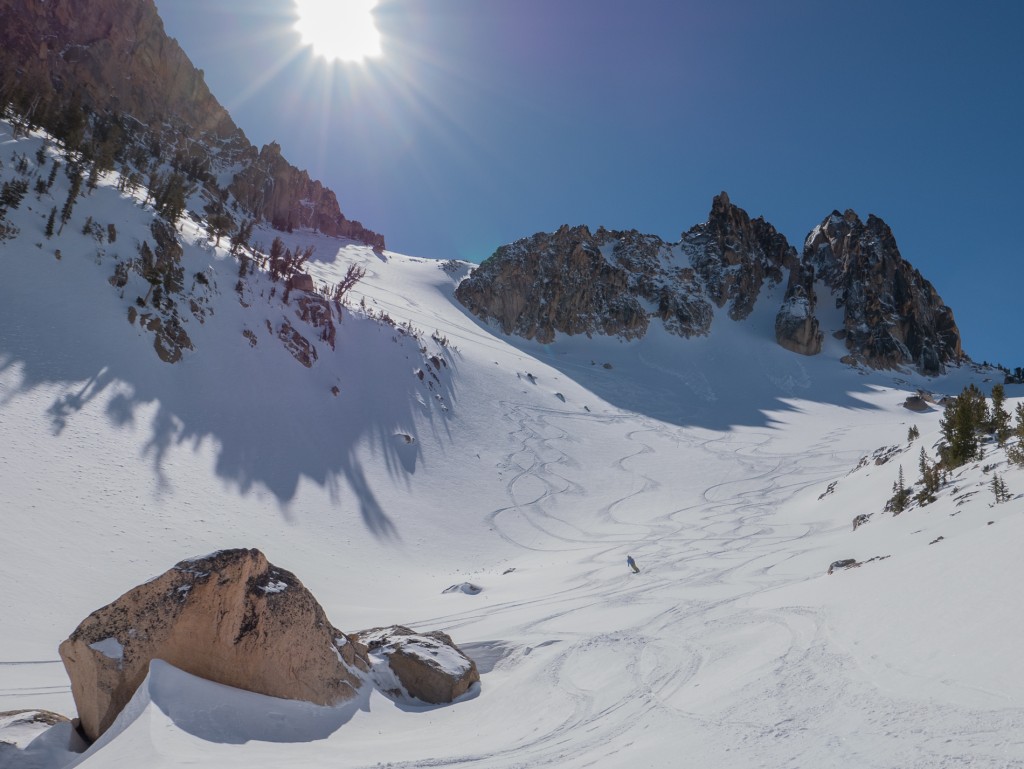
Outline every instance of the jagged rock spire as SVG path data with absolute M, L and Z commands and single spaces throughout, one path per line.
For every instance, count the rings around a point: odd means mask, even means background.
M 836 210 L 808 234 L 804 247 L 803 261 L 814 268 L 818 277 L 831 292 L 837 306 L 844 310 L 844 328 L 840 331 L 853 358 L 874 368 L 894 368 L 906 365 L 916 366 L 922 373 L 933 375 L 943 372 L 944 365 L 964 358 L 959 332 L 950 309 L 944 304 L 932 285 L 901 256 L 891 229 L 878 217 L 869 214 L 866 224 L 850 209 L 841 214 Z

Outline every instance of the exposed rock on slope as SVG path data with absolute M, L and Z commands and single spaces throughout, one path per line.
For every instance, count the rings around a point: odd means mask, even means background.
M 748 317 L 765 283 L 776 285 L 782 282 L 784 269 L 790 268 L 798 262 L 796 251 L 786 239 L 761 217 L 752 220 L 745 211 L 732 204 L 727 194 L 723 192 L 714 198 L 708 221 L 692 228 L 682 236 L 681 244 L 716 306 L 721 307 L 729 304 L 729 316 L 736 321 Z
M 358 640 L 367 646 L 370 652 L 385 659 L 389 669 L 408 695 L 421 701 L 433 704 L 449 703 L 467 692 L 472 684 L 480 680 L 476 664 L 461 651 L 447 634 L 437 631 L 420 634 L 401 625 L 364 631 L 357 634 Z M 395 696 L 402 692 L 387 692 Z
M 99 114 L 133 118 L 116 129 L 120 134 L 142 132 L 136 139 L 192 171 L 239 164 L 242 168 L 230 187 L 244 210 L 256 219 L 270 221 L 276 228 L 311 227 L 329 235 L 352 238 L 383 249 L 384 237 L 343 216 L 334 193 L 285 160 L 276 144 L 266 145 L 259 154 L 208 89 L 201 71 L 195 68 L 177 43 L 166 35 L 153 0 L 0 0 L 0 93 L 30 113 L 29 118 L 45 125 L 66 120 L 61 113 L 79 117 L 83 108 Z
M 930 284 L 900 256 L 890 229 L 874 215 L 864 225 L 852 211 L 831 216 L 808 235 L 802 258 L 764 218 L 752 219 L 723 193 L 714 198 L 708 221 L 685 232 L 678 243 L 667 244 L 654 235 L 564 226 L 553 234 L 540 233 L 501 247 L 458 286 L 455 297 L 481 320 L 498 322 L 503 332 L 548 343 L 559 333 L 615 335 L 627 339 L 643 336 L 653 319 L 660 319 L 668 331 L 686 337 L 708 334 L 716 306 L 736 321 L 746 320 L 766 289 L 787 280 L 787 289 L 775 321 L 775 337 L 782 347 L 807 356 L 820 353 L 826 331 L 844 337 L 851 354 L 847 361 L 880 368 L 914 365 L 924 374 L 940 374 L 944 365 L 964 358 L 954 317 Z M 821 291 L 830 292 L 845 313 L 843 329 L 823 329 L 816 312 Z
M 128 592 L 111 604 L 90 614 L 60 647 L 85 737 L 94 740 L 107 729 L 144 679 L 151 659 L 159 658 L 187 672 L 223 684 L 272 696 L 329 705 L 353 698 L 362 682 L 362 674 L 369 670 L 363 646 L 331 625 L 317 601 L 294 575 L 269 563 L 261 551 L 238 549 L 180 562 L 162 575 Z
M 202 73 L 194 67 L 175 40 L 167 37 L 153 0 L 0 0 L 0 59 L 4 83 L 8 89 L 19 87 L 38 91 L 40 110 L 53 101 L 77 94 L 84 105 L 94 110 L 126 113 L 156 129 L 167 123 L 177 123 L 197 138 L 209 133 L 225 139 L 241 133 L 207 88 Z
M 777 342 L 785 349 L 805 355 L 815 355 L 821 352 L 824 334 L 819 327 L 819 322 L 814 313 L 816 301 L 814 286 L 814 269 L 809 265 L 799 265 L 791 271 L 786 294 L 781 308 L 776 318 L 775 328 Z
M 686 232 L 677 244 L 668 244 L 655 236 L 632 231 L 610 231 L 603 228 L 592 234 L 587 227 L 563 227 L 553 234 L 540 233 L 500 248 L 460 285 L 455 293 L 460 302 L 481 319 L 497 321 L 504 332 L 543 342 L 553 341 L 556 332 L 617 335 L 627 339 L 645 335 L 652 318 L 658 318 L 670 332 L 686 337 L 708 334 L 715 308 L 727 306 L 730 317 L 739 320 L 749 315 L 765 282 L 776 284 L 782 281 L 784 267 L 796 262 L 796 251 L 763 219 L 752 220 L 723 193 L 714 199 L 709 221 Z
M 865 224 L 851 209 L 842 214 L 836 210 L 809 234 L 805 242 L 803 258 L 805 263 L 812 266 L 835 298 L 836 306 L 844 309 L 844 336 L 847 347 L 856 359 L 874 368 L 893 368 L 910 363 L 926 374 L 940 374 L 945 364 L 963 359 L 960 336 L 951 309 L 945 306 L 930 282 L 901 257 L 891 230 L 882 220 L 870 214 Z
M 311 180 L 307 172 L 296 169 L 281 156 L 279 144 L 272 143 L 263 147 L 257 159 L 236 175 L 229 188 L 244 209 L 255 213 L 278 229 L 308 228 L 333 236 L 345 237 L 360 241 L 379 249 L 384 249 L 384 237 L 367 229 L 358 222 L 349 220 L 342 215 L 334 192 L 324 187 L 319 181 Z

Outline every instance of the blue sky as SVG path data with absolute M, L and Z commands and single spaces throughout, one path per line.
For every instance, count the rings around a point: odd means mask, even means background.
M 256 145 L 278 140 L 286 158 L 335 190 L 345 214 L 384 234 L 390 249 L 415 255 L 481 261 L 503 243 L 566 223 L 642 230 L 670 240 L 707 217 L 712 197 L 722 190 L 753 216 L 763 216 L 800 248 L 807 232 L 834 209 L 879 215 L 892 227 L 902 254 L 930 280 L 954 313 L 972 358 L 1024 366 L 1019 300 L 1024 281 L 1024 147 L 1024 56 L 1020 42 L 1024 2 L 818 2 L 791 0 L 382 0 L 376 12 L 384 56 L 362 65 L 325 63 L 299 44 L 291 0 L 156 0 L 167 30 L 205 73 L 210 88 Z

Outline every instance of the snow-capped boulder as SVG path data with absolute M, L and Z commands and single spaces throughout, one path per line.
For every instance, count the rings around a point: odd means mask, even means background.
M 162 575 L 127 592 L 117 600 L 87 617 L 60 647 L 60 654 L 68 672 L 84 735 L 93 741 L 107 729 L 144 679 L 152 659 L 160 659 L 191 674 L 226 685 L 276 697 L 331 705 L 353 698 L 363 681 L 362 674 L 369 671 L 363 646 L 332 626 L 318 602 L 293 574 L 270 564 L 260 550 L 234 549 L 182 561 Z
M 390 674 L 401 687 L 389 686 L 386 681 L 377 681 L 380 688 L 390 695 L 400 697 L 404 695 L 432 704 L 449 703 L 467 692 L 472 684 L 480 680 L 476 664 L 459 649 L 448 635 L 440 631 L 418 633 L 401 625 L 362 631 L 356 634 L 357 639 L 369 649 L 371 655 L 386 665 L 385 675 Z M 380 679 L 379 664 L 374 669 Z

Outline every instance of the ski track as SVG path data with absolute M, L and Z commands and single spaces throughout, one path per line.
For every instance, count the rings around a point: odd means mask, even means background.
M 842 475 L 863 453 L 834 450 L 840 431 L 823 436 L 813 447 L 815 458 L 773 451 L 769 434 L 718 435 L 704 440 L 660 424 L 624 435 L 635 450 L 615 458 L 611 470 L 639 478 L 641 486 L 601 506 L 586 525 L 574 524 L 571 513 L 552 513 L 554 508 L 573 510 L 572 498 L 587 498 L 588 490 L 561 472 L 575 463 L 557 420 L 582 416 L 503 402 L 510 447 L 501 467 L 510 504 L 489 513 L 489 521 L 503 539 L 527 550 L 592 550 L 593 570 L 581 574 L 577 584 L 536 599 L 488 605 L 489 615 L 544 606 L 543 616 L 522 628 L 522 635 L 562 640 L 544 668 L 550 684 L 545 721 L 549 728 L 487 755 L 469 754 L 431 762 L 396 763 L 391 766 L 582 767 L 614 765 L 616 754 L 633 746 L 622 741 L 641 721 L 679 733 L 681 750 L 698 747 L 719 766 L 803 768 L 822 754 L 822 738 L 833 765 L 875 769 L 950 769 L 963 766 L 1004 769 L 1020 764 L 1004 759 L 1007 751 L 1019 755 L 1024 718 L 1019 710 L 976 710 L 891 698 L 859 674 L 854 659 L 829 639 L 827 620 L 820 611 L 799 607 L 751 610 L 744 602 L 752 595 L 785 583 L 788 578 L 771 576 L 773 567 L 800 550 L 799 541 L 822 529 L 818 523 L 774 525 L 770 517 L 797 493 Z M 643 474 L 643 461 L 653 450 L 646 439 L 669 437 L 702 450 L 713 460 L 734 462 L 733 478 L 704 487 L 697 502 L 639 522 L 631 514 L 659 484 Z M 681 597 L 677 605 L 640 623 L 574 639 L 565 631 L 575 615 L 643 604 L 646 592 L 673 591 Z M 612 584 L 607 577 L 609 560 L 620 560 L 627 545 L 637 554 L 643 571 L 639 579 Z M 472 611 L 417 621 L 454 628 L 470 627 L 482 616 Z M 576 673 L 614 665 L 615 683 L 603 688 Z M 960 730 L 948 733 L 935 724 L 962 724 Z M 587 416 L 614 426 L 615 417 Z M 685 598 L 691 591 L 719 598 Z

